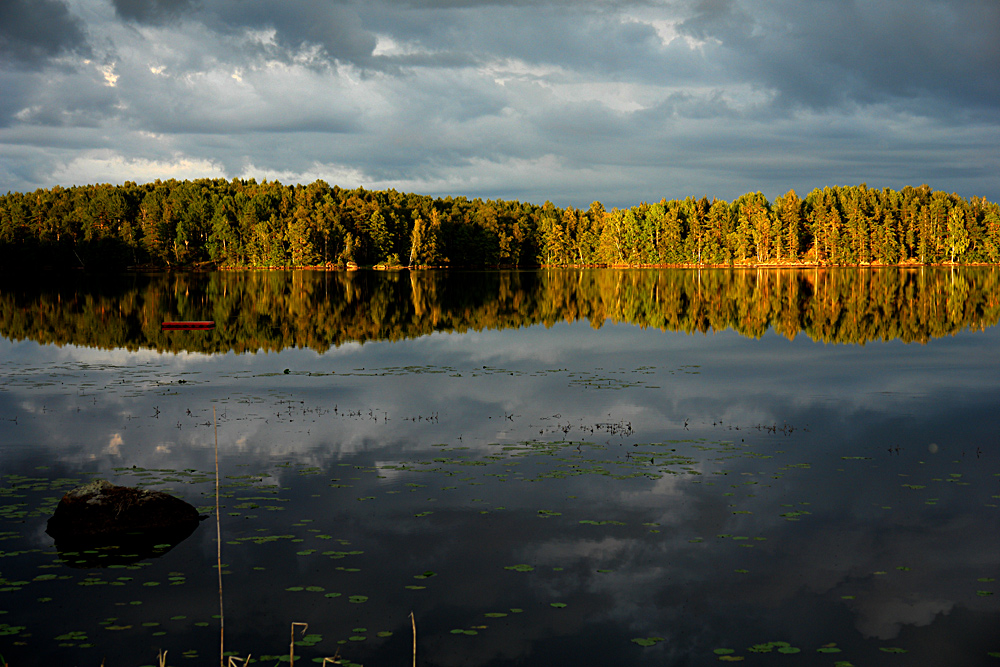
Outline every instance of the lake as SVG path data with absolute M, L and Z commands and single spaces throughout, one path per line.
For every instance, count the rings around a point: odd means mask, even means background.
M 0 653 L 10 664 L 155 665 L 216 664 L 224 618 L 224 649 L 259 664 L 287 663 L 292 632 L 298 664 L 413 664 L 413 625 L 420 665 L 879 665 L 1000 665 L 1000 449 L 996 432 L 1000 393 L 1000 272 L 993 266 L 948 269 L 725 270 L 607 269 L 467 272 L 222 272 L 0 281 Z M 134 555 L 121 548 L 57 549 L 44 527 L 62 493 L 95 478 L 171 492 L 211 515 L 186 539 Z M 216 425 L 220 473 L 223 603 L 220 615 L 215 503 Z M 163 320 L 214 320 L 214 331 L 160 331 Z

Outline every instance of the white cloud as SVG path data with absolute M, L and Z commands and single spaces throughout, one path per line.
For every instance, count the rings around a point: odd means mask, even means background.
M 219 166 L 207 160 L 177 155 L 168 160 L 152 160 L 141 158 L 131 158 L 107 149 L 86 151 L 53 171 L 52 178 L 55 183 L 70 184 L 103 183 L 103 182 L 120 183 L 129 180 L 140 182 L 148 182 L 153 180 L 211 178 L 221 177 L 223 173 Z
M 114 62 L 109 64 L 98 67 L 98 69 L 101 73 L 107 86 L 111 87 L 115 87 L 119 78 L 119 75 L 115 73 L 115 66 Z

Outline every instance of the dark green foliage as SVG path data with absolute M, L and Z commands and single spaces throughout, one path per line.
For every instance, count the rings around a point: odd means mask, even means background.
M 767 265 L 797 263 L 829 265 L 1000 262 L 1000 207 L 981 198 L 966 199 L 924 187 L 872 190 L 865 185 L 816 189 L 803 200 L 792 190 L 770 203 L 761 192 L 745 194 L 733 202 L 689 198 L 608 211 L 597 201 L 586 210 L 508 201 L 455 198 L 438 199 L 389 191 L 345 190 L 318 180 L 308 185 L 285 186 L 275 181 L 201 179 L 115 186 L 107 184 L 12 193 L 0 198 L 0 266 L 10 269 L 69 268 L 115 270 L 130 266 L 168 267 L 212 264 L 222 267 L 269 267 L 359 265 L 480 267 L 546 265 Z

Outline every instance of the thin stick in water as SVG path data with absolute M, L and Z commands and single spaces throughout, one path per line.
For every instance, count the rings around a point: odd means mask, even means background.
M 416 661 L 417 645 L 416 632 L 415 619 L 412 610 L 410 614 L 413 631 L 413 667 L 416 667 Z
M 302 626 L 303 630 L 302 629 L 303 635 L 308 628 L 308 624 L 303 622 L 292 622 L 291 627 L 291 635 L 290 650 L 289 657 L 290 667 L 294 667 L 294 633 L 296 626 Z
M 216 408 L 213 404 L 213 420 L 215 435 L 215 486 L 217 541 L 217 561 L 219 596 L 220 622 L 220 667 L 224 667 L 224 623 L 223 600 L 222 574 L 221 551 L 221 536 L 219 479 L 218 436 L 216 414 Z

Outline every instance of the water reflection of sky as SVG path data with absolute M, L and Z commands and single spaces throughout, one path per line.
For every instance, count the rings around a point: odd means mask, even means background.
M 996 594 L 997 571 L 999 468 L 993 417 L 1000 394 L 999 334 L 993 329 L 912 345 L 892 342 L 853 347 L 768 335 L 756 341 L 725 332 L 703 336 L 581 323 L 342 346 L 321 355 L 306 349 L 254 355 L 174 355 L 0 342 L 0 473 L 55 477 L 100 473 L 131 484 L 138 479 L 113 468 L 210 471 L 213 465 L 212 406 L 217 410 L 223 475 L 258 475 L 223 502 L 227 580 L 227 645 L 280 654 L 290 620 L 306 621 L 326 638 L 311 655 L 330 654 L 359 626 L 370 637 L 341 646 L 342 655 L 371 665 L 407 659 L 410 609 L 415 612 L 426 664 L 485 664 L 519 660 L 531 664 L 717 664 L 716 648 L 732 648 L 750 664 L 792 657 L 748 652 L 750 645 L 781 640 L 803 649 L 799 661 L 882 663 L 880 648 L 907 648 L 906 664 L 986 664 L 999 614 Z M 0 594 L 1 624 L 16 614 L 31 636 L 2 654 L 40 656 L 56 650 L 40 624 L 55 604 L 63 615 L 80 616 L 79 591 L 100 590 L 97 615 L 137 620 L 113 638 L 121 656 L 157 645 L 212 655 L 212 634 L 193 619 L 213 620 L 214 531 L 204 525 L 192 538 L 133 574 L 136 584 L 56 591 L 43 603 L 45 581 Z M 43 518 L 25 518 L 25 535 L 2 543 L 39 548 L 43 552 L 3 558 L 2 577 L 31 581 L 50 560 Z M 164 483 L 201 507 L 210 504 L 210 483 Z M 503 445 L 571 441 L 553 453 L 501 449 Z M 270 495 L 283 499 L 280 511 L 236 507 Z M 106 650 L 109 631 L 88 629 L 96 651 Z M 165 585 L 171 570 L 187 574 L 184 586 Z M 597 466 L 615 475 L 657 473 L 624 479 L 592 473 Z M 253 535 L 294 535 L 257 545 Z M 321 554 L 330 550 L 365 552 L 336 559 Z M 647 649 L 629 639 L 663 637 Z M 521 563 L 535 567 L 528 573 L 503 568 Z M 355 593 L 370 598 L 363 604 L 344 600 Z M 816 653 L 832 642 L 842 653 Z M 285 590 L 315 585 L 325 592 Z

